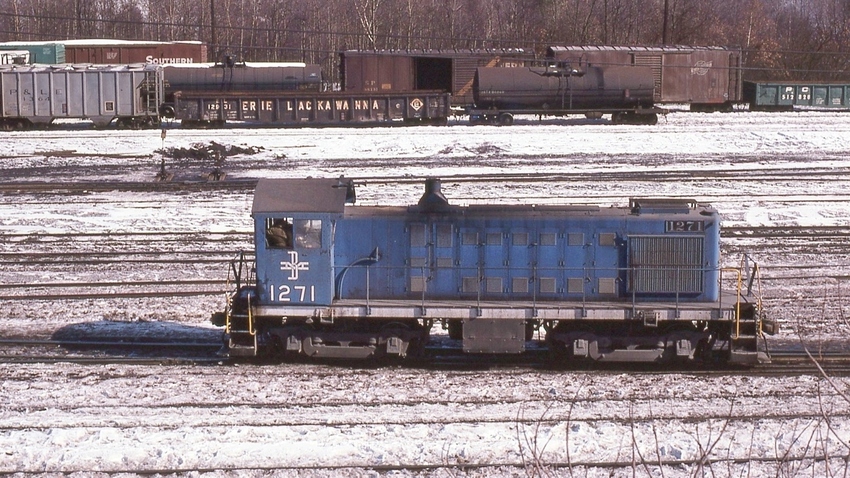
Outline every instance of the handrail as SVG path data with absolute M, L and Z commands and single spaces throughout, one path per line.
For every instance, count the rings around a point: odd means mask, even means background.
M 722 298 L 722 288 L 723 272 L 726 271 L 735 273 L 737 277 L 735 316 L 735 339 L 740 338 L 741 303 L 741 294 L 743 282 L 742 277 L 742 273 L 740 268 L 727 267 L 720 269 L 720 288 L 721 300 Z
M 256 335 L 256 331 L 253 325 L 253 309 L 251 306 L 251 296 L 249 293 L 247 296 L 248 308 L 247 306 L 248 314 L 248 327 L 249 335 L 254 336 Z
M 747 294 L 750 295 L 752 291 L 752 284 L 754 280 L 757 286 L 756 305 L 756 309 L 757 313 L 760 313 L 762 309 L 762 294 L 760 272 L 760 268 L 757 262 L 753 261 L 753 269 L 748 279 Z M 744 254 L 741 259 L 741 269 L 749 269 L 749 262 L 750 258 L 748 254 Z M 758 332 L 760 336 L 763 332 L 762 325 L 763 327 L 762 320 L 758 320 Z
M 226 281 L 226 289 L 231 290 L 231 284 L 235 283 L 235 289 L 230 294 L 226 292 L 225 321 L 225 333 L 230 333 L 232 329 L 232 319 L 233 299 L 243 285 L 247 285 L 256 284 L 255 270 L 254 266 L 256 259 L 249 260 L 248 255 L 244 251 L 240 251 L 236 258 L 231 260 Z M 248 293 L 248 328 L 251 335 L 256 335 L 253 324 L 253 311 L 251 305 L 251 295 Z M 231 273 L 234 275 L 231 282 Z

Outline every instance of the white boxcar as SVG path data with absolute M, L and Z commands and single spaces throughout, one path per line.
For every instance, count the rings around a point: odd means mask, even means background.
M 109 125 L 114 119 L 118 127 L 139 127 L 159 125 L 159 107 L 162 103 L 163 91 L 162 68 L 155 65 L 64 65 L 10 65 L 0 67 L 0 113 L 0 127 L 6 130 L 48 126 L 53 120 L 61 118 L 91 120 L 97 128 Z

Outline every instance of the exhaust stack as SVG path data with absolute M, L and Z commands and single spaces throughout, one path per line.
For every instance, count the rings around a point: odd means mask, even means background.
M 441 180 L 438 178 L 427 178 L 425 182 L 425 191 L 418 203 L 419 208 L 426 212 L 438 212 L 448 208 L 449 204 L 446 198 L 441 191 Z

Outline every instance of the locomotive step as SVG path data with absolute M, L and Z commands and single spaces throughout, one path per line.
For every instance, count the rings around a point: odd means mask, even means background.
M 769 364 L 771 361 L 769 357 L 765 352 L 759 351 L 733 351 L 730 353 L 729 363 L 734 364 L 750 365 L 761 364 Z
M 256 335 L 236 334 L 231 334 L 228 341 L 229 355 L 232 356 L 257 356 L 257 340 Z

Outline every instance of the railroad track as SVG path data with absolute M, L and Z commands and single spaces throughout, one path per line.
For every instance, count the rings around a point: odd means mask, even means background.
M 748 238 L 771 239 L 779 238 L 788 239 L 835 238 L 850 238 L 850 229 L 846 226 L 840 226 L 724 226 L 721 232 L 721 236 L 725 238 Z
M 525 461 L 508 461 L 449 463 L 411 463 L 383 464 L 371 462 L 336 465 L 319 464 L 313 465 L 252 467 L 230 466 L 162 468 L 132 468 L 108 470 L 101 469 L 83 470 L 11 470 L 10 473 L 18 475 L 71 474 L 88 474 L 102 476 L 136 475 L 148 476 L 227 473 L 232 474 L 262 475 L 289 472 L 297 474 L 307 474 L 316 473 L 320 476 L 335 475 L 344 476 L 382 474 L 420 474 L 453 476 L 483 473 L 504 476 L 540 476 L 572 474 L 572 470 L 581 475 L 599 473 L 603 476 L 624 472 L 630 475 L 644 476 L 643 474 L 659 473 L 661 469 L 668 469 L 671 473 L 691 469 L 696 473 L 709 475 L 720 474 L 732 465 L 750 466 L 755 464 L 781 466 L 789 466 L 799 463 L 823 463 L 828 461 L 845 462 L 850 461 L 850 454 L 832 454 L 828 455 L 811 453 L 806 455 L 795 455 L 772 458 L 758 457 L 736 458 L 715 458 L 706 456 L 690 460 L 662 459 L 648 457 L 617 461 L 552 461 L 530 457 Z M 716 468 L 721 471 L 711 471 Z
M 541 347 L 521 355 L 495 358 L 463 354 L 460 349 L 442 346 L 428 348 L 426 356 L 403 361 L 363 362 L 363 366 L 398 365 L 439 370 L 489 370 L 502 368 L 515 369 L 518 374 L 530 368 L 550 371 L 554 374 L 568 372 L 579 373 L 587 372 L 616 374 L 627 372 L 650 374 L 664 374 L 679 373 L 687 375 L 751 375 L 766 376 L 809 375 L 850 376 L 850 352 L 821 353 L 815 356 L 805 352 L 775 352 L 771 353 L 772 363 L 752 367 L 724 366 L 716 368 L 702 364 L 610 364 L 589 362 L 553 363 L 547 360 L 547 350 Z M 70 361 L 77 363 L 126 363 L 155 364 L 174 359 L 184 360 L 180 357 L 134 357 L 152 350 L 168 349 L 178 352 L 189 350 L 204 350 L 216 352 L 222 347 L 220 342 L 179 342 L 145 339 L 112 337 L 108 340 L 34 339 L 0 339 L 0 349 L 5 349 L 0 358 L 0 363 L 52 363 Z M 15 347 L 75 351 L 85 350 L 96 351 L 109 350 L 135 356 L 129 358 L 94 356 L 76 356 L 49 354 L 30 354 L 18 355 L 8 352 Z M 186 358 L 189 362 L 222 362 L 226 360 L 219 356 Z M 232 363 L 241 361 L 270 364 L 274 365 L 278 359 L 260 358 L 254 359 L 250 358 L 226 361 Z M 322 361 L 332 365 L 334 361 Z M 308 359 L 297 361 L 308 363 Z
M 622 170 L 581 172 L 535 173 L 526 172 L 516 173 L 444 174 L 440 176 L 445 184 L 455 183 L 462 184 L 498 183 L 515 185 L 542 183 L 552 184 L 561 183 L 616 182 L 694 182 L 714 179 L 726 182 L 780 182 L 809 180 L 840 185 L 850 177 L 850 168 L 824 167 L 773 169 L 756 166 L 751 168 L 729 169 L 711 169 L 701 168 L 697 170 L 679 169 Z M 10 181 L 0 184 L 0 193 L 39 193 L 76 194 L 82 192 L 120 191 L 125 192 L 170 192 L 215 191 L 224 190 L 252 192 L 257 184 L 255 179 L 229 178 L 223 181 L 195 180 L 183 180 L 171 182 L 160 182 L 153 180 L 153 172 L 151 181 L 81 181 L 57 183 L 48 181 Z M 419 185 L 423 179 L 404 175 L 390 176 L 348 176 L 358 185 Z M 832 192 L 814 192 L 794 197 L 785 197 L 789 200 L 807 202 L 822 200 L 834 202 L 845 202 L 850 200 L 850 195 Z M 621 195 L 588 197 L 584 195 L 563 197 L 585 201 L 609 198 L 622 199 Z M 774 194 L 756 193 L 741 188 L 741 195 L 750 198 L 772 198 Z M 546 163 L 557 163 L 557 159 L 548 155 Z M 712 199 L 709 193 L 703 200 Z M 722 198 L 728 198 L 729 194 L 723 194 Z
M 157 182 L 153 180 L 149 182 L 95 181 L 88 181 L 58 184 L 54 182 L 30 181 L 0 183 L 0 194 L 46 193 L 51 194 L 77 194 L 91 192 L 119 191 L 124 192 L 187 192 L 227 190 L 250 193 L 256 185 L 256 180 L 200 181 Z
M 227 360 L 215 354 L 221 347 L 221 343 L 209 342 L 146 341 L 133 339 L 95 340 L 73 340 L 29 339 L 20 338 L 16 339 L 0 339 L 0 364 L 45 364 L 70 363 L 88 365 L 122 364 L 143 365 L 187 365 L 220 363 Z M 162 349 L 171 350 L 171 355 L 162 355 Z M 199 355 L 190 355 L 190 353 L 207 352 Z

